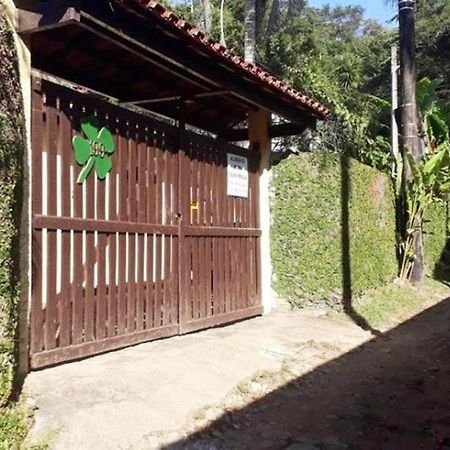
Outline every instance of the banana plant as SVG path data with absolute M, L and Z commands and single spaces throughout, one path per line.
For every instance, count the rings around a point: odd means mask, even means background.
M 408 279 L 415 259 L 414 246 L 414 237 L 416 233 L 422 230 L 423 219 L 426 212 L 433 203 L 443 202 L 450 192 L 450 142 L 447 140 L 440 144 L 434 149 L 434 153 L 426 154 L 421 160 L 417 162 L 409 151 L 406 154 L 406 159 L 411 171 L 412 178 L 406 183 L 406 202 L 408 217 L 406 228 L 405 238 L 400 245 L 402 253 L 402 258 L 400 270 L 400 277 L 404 282 Z
M 432 153 L 438 145 L 449 140 L 449 135 L 450 119 L 447 114 L 448 105 L 444 101 L 440 99 L 437 92 L 439 87 L 443 81 L 442 79 L 436 79 L 432 80 L 426 76 L 417 83 L 417 99 L 421 120 L 421 128 L 424 133 L 425 142 Z
M 422 231 L 423 219 L 429 207 L 434 203 L 445 201 L 450 193 L 450 105 L 439 98 L 438 91 L 442 81 L 438 79 L 422 78 L 417 85 L 417 98 L 420 120 L 420 129 L 424 150 L 424 156 L 417 162 L 410 152 L 406 151 L 404 162 L 399 158 L 396 183 L 396 193 L 401 196 L 403 190 L 407 212 L 407 221 L 405 225 L 404 236 L 399 245 L 401 254 L 400 277 L 404 281 L 408 280 L 416 257 L 414 250 L 414 240 L 417 233 Z M 403 189 L 401 164 L 410 166 L 411 178 L 406 181 Z

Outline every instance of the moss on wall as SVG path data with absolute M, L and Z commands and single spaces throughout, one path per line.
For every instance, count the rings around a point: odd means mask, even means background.
M 289 157 L 274 168 L 272 212 L 273 217 L 272 236 L 272 257 L 274 269 L 274 288 L 282 296 L 299 305 L 311 302 L 325 302 L 335 307 L 340 307 L 343 291 L 356 295 L 368 289 L 388 283 L 396 277 L 397 267 L 395 252 L 395 225 L 394 198 L 389 178 L 385 175 L 356 161 L 334 154 L 324 153 L 320 154 L 305 154 Z
M 444 269 L 447 269 L 450 264 L 450 252 L 448 251 L 447 236 L 447 205 L 443 203 L 439 203 L 432 206 L 426 215 L 423 228 L 424 232 L 425 263 L 427 268 L 427 272 L 438 276 L 438 278 L 443 274 L 435 272 L 439 265 Z
M 25 129 L 22 98 L 17 58 L 13 33 L 5 19 L 0 16 L 0 221 L 1 225 L 0 240 L 0 391 L 0 405 L 5 403 L 11 391 L 13 375 L 15 366 L 15 342 L 17 327 L 17 317 L 19 297 L 19 267 L 20 263 L 19 242 L 23 172 L 23 161 L 25 145 Z

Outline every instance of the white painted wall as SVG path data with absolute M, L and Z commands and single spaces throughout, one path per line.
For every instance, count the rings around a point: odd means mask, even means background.
M 271 116 L 269 111 L 261 109 L 256 111 L 251 111 L 249 115 L 249 133 L 250 145 L 257 143 L 261 152 L 259 189 L 260 187 L 259 200 L 261 237 L 261 286 L 262 302 L 264 310 L 264 315 L 270 313 L 275 306 L 274 302 L 275 296 L 272 290 L 271 284 L 272 278 L 272 269 L 270 249 L 270 227 L 271 223 L 270 208 L 270 186 L 271 172 L 270 168 L 271 146 L 271 140 L 268 135 Z

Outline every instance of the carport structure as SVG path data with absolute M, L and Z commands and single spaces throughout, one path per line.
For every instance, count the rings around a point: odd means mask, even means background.
M 149 340 L 185 333 L 258 315 L 270 308 L 270 276 L 268 178 L 271 137 L 299 134 L 330 113 L 325 107 L 215 42 L 158 3 L 130 0 L 69 1 L 51 0 L 43 2 L 16 2 L 19 9 L 18 30 L 31 54 L 31 228 L 30 359 L 33 369 Z M 287 120 L 279 126 L 270 123 L 271 112 Z M 230 143 L 249 140 L 249 148 Z

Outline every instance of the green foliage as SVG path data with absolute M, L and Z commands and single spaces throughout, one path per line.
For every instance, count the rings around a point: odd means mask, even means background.
M 414 245 L 417 233 L 421 232 L 423 227 L 423 220 L 428 210 L 433 204 L 446 202 L 450 191 L 450 147 L 449 128 L 450 118 L 447 114 L 447 105 L 439 99 L 436 90 L 442 81 L 425 78 L 418 83 L 418 101 L 421 112 L 425 154 L 416 161 L 408 150 L 405 154 L 407 167 L 411 173 L 405 183 L 404 196 L 406 202 L 407 220 L 403 238 L 400 244 L 401 259 L 400 277 L 404 280 L 409 279 L 413 266 L 417 256 L 415 252 Z M 397 170 L 397 178 L 403 176 L 401 170 Z
M 14 367 L 14 341 L 16 333 L 19 293 L 19 239 L 18 235 L 20 225 L 22 189 L 21 182 L 23 178 L 23 159 L 25 144 L 25 137 L 22 98 L 13 35 L 7 24 L 0 15 L 0 221 L 2 229 L 0 235 L 0 366 L 1 370 L 0 379 L 0 406 L 5 403 L 9 396 L 11 390 Z
M 428 273 L 432 274 L 442 264 L 448 264 L 448 257 L 445 253 L 448 238 L 447 221 L 447 206 L 444 202 L 432 204 L 425 213 L 423 228 L 423 235 L 425 251 L 425 263 Z
M 226 2 L 226 8 L 224 8 L 224 31 L 227 47 L 235 51 L 240 54 L 243 54 L 244 28 L 244 2 L 240 0 L 238 1 Z M 184 2 L 174 1 L 165 3 L 170 3 L 170 7 L 180 16 L 191 23 L 197 26 L 201 26 L 202 16 L 202 2 L 197 0 L 193 2 L 193 8 L 191 8 L 191 2 Z M 211 0 L 211 6 L 212 22 L 211 37 L 219 41 L 220 39 L 220 0 Z
M 422 1 L 418 2 L 417 15 L 417 31 L 416 38 L 418 55 L 417 53 L 418 76 L 420 78 L 427 76 L 431 78 L 441 78 L 443 81 L 439 87 L 439 95 L 443 98 L 448 98 L 450 93 L 450 2 L 447 0 L 433 0 L 431 1 Z
M 272 233 L 272 258 L 274 266 L 275 280 L 274 286 L 279 294 L 289 299 L 293 304 L 300 305 L 310 302 L 331 302 L 333 306 L 339 306 L 342 294 L 343 278 L 342 220 L 346 185 L 339 156 L 333 153 L 293 155 L 275 168 L 273 181 L 274 197 L 272 205 L 273 222 Z M 350 160 L 348 186 L 349 248 L 352 290 L 355 295 L 388 282 L 395 278 L 397 271 L 395 252 L 395 217 L 393 205 L 394 198 L 390 183 L 386 176 L 356 161 Z
M 9 406 L 11 407 L 0 408 L 0 450 L 10 450 L 22 448 L 22 443 L 26 437 L 28 432 L 28 427 L 27 418 L 24 413 L 22 407 L 14 405 Z
M 371 290 L 360 297 L 354 302 L 355 311 L 369 323 L 373 328 L 394 326 L 406 320 L 424 309 L 430 302 L 434 295 L 441 297 L 448 296 L 448 290 L 443 285 L 428 279 L 426 285 L 418 287 L 410 284 L 393 283 Z

